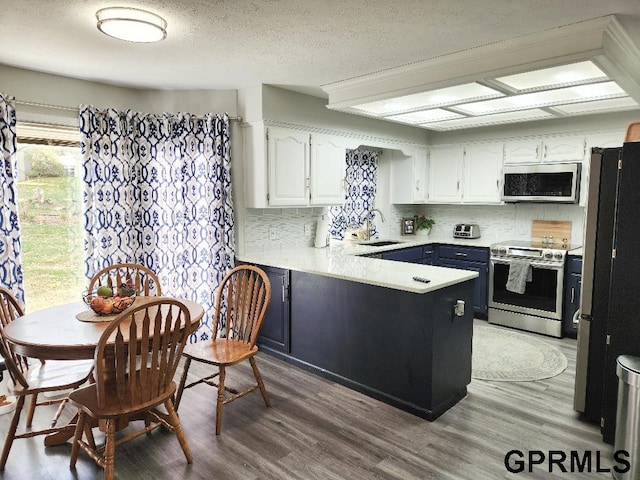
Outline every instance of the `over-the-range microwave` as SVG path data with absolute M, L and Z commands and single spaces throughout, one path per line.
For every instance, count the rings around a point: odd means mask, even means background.
M 579 199 L 579 192 L 581 164 L 576 162 L 570 163 L 536 164 L 503 165 L 503 181 L 502 200 L 506 202 L 544 202 L 577 203 Z

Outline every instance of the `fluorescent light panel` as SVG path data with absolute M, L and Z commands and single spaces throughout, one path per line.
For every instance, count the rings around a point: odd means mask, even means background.
M 554 118 L 554 114 L 538 109 L 531 109 L 531 110 L 503 113 L 498 114 L 463 118 L 425 124 L 421 125 L 422 127 L 438 131 L 444 131 L 465 128 L 485 126 L 524 121 L 545 119 L 550 118 Z
M 502 97 L 504 94 L 494 89 L 475 83 L 472 83 L 439 89 L 421 93 L 408 95 L 386 100 L 379 101 L 353 106 L 352 109 L 358 110 L 370 115 L 381 116 L 386 116 L 409 112 L 416 110 L 423 110 L 452 105 L 459 103 Z
M 570 64 L 548 68 L 497 78 L 496 80 L 519 92 L 546 89 L 554 88 L 588 82 L 600 81 L 608 79 L 607 75 L 601 70 L 591 61 Z
M 603 100 L 564 105 L 556 107 L 553 109 L 568 115 L 572 115 L 613 111 L 627 110 L 640 107 L 636 101 L 629 97 L 620 98 Z
M 619 87 L 614 81 L 576 86 L 512 96 L 481 102 L 457 105 L 456 109 L 471 115 L 485 115 L 495 113 L 554 106 L 558 105 L 615 98 L 627 96 L 626 92 Z
M 437 108 L 435 109 L 423 110 L 404 114 L 385 117 L 386 119 L 400 122 L 414 125 L 417 124 L 427 123 L 464 117 L 463 115 L 442 109 Z

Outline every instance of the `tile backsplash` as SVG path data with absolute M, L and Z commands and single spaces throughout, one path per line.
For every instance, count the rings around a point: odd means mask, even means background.
M 532 220 L 547 220 L 568 221 L 572 222 L 571 241 L 573 245 L 582 245 L 584 207 L 572 205 L 520 203 L 518 204 L 486 205 L 390 205 L 384 213 L 386 222 L 377 224 L 380 231 L 380 237 L 398 237 L 400 230 L 400 224 L 402 217 L 425 214 L 437 221 L 432 232 L 440 234 L 452 234 L 454 225 L 458 223 L 479 223 L 482 237 L 491 243 L 495 242 L 530 238 Z M 327 212 L 325 208 L 293 208 L 289 209 L 247 209 L 244 218 L 244 252 L 276 251 L 291 248 L 313 246 L 318 215 Z
M 399 205 L 391 206 L 395 217 L 393 221 L 399 225 L 402 217 L 418 214 L 425 214 L 436 221 L 432 231 L 439 234 L 452 234 L 454 225 L 460 223 L 479 223 L 482 238 L 487 239 L 490 243 L 509 240 L 526 240 L 531 238 L 532 220 L 570 221 L 572 226 L 571 231 L 571 245 L 581 245 L 583 239 L 584 207 L 577 205 L 570 205 L 527 203 L 487 205 Z
M 313 246 L 315 238 L 316 225 L 318 216 L 327 210 L 324 208 L 292 208 L 288 209 L 247 209 L 244 219 L 244 230 L 245 234 L 244 251 L 248 253 L 258 252 L 277 251 L 290 248 Z

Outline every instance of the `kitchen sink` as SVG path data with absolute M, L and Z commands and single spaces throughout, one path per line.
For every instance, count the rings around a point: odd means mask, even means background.
M 359 242 L 360 245 L 364 245 L 368 246 L 377 247 L 393 245 L 401 243 L 403 242 L 398 241 L 386 240 L 383 240 L 379 241 L 371 241 Z

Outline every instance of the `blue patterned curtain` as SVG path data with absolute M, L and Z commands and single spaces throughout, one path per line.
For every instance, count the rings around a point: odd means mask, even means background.
M 15 101 L 13 97 L 0 94 L 0 144 L 2 168 L 0 168 L 0 189 L 2 193 L 0 203 L 0 284 L 9 290 L 24 307 L 24 293 L 21 254 L 20 227 L 18 217 L 17 190 L 18 173 L 17 166 L 16 122 Z
M 190 299 L 203 305 L 207 313 L 200 328 L 191 341 L 210 339 L 215 293 L 218 285 L 224 275 L 234 265 L 234 220 L 231 191 L 229 122 L 228 115 L 207 114 L 203 117 L 181 114 L 148 115 L 130 111 L 98 110 L 91 106 L 81 106 L 79 119 L 82 138 L 85 188 L 86 275 L 89 279 L 100 269 L 110 264 L 130 262 L 140 263 L 155 271 L 167 295 Z
M 374 208 L 376 191 L 378 153 L 373 151 L 359 150 L 351 150 L 346 153 L 346 174 L 347 188 L 345 201 L 342 206 L 330 207 L 329 212 L 330 219 L 329 230 L 332 237 L 343 240 L 346 228 L 359 228 L 364 222 L 368 213 Z M 376 235 L 375 226 L 373 226 L 371 234 Z M 372 214 L 368 220 L 373 220 Z

